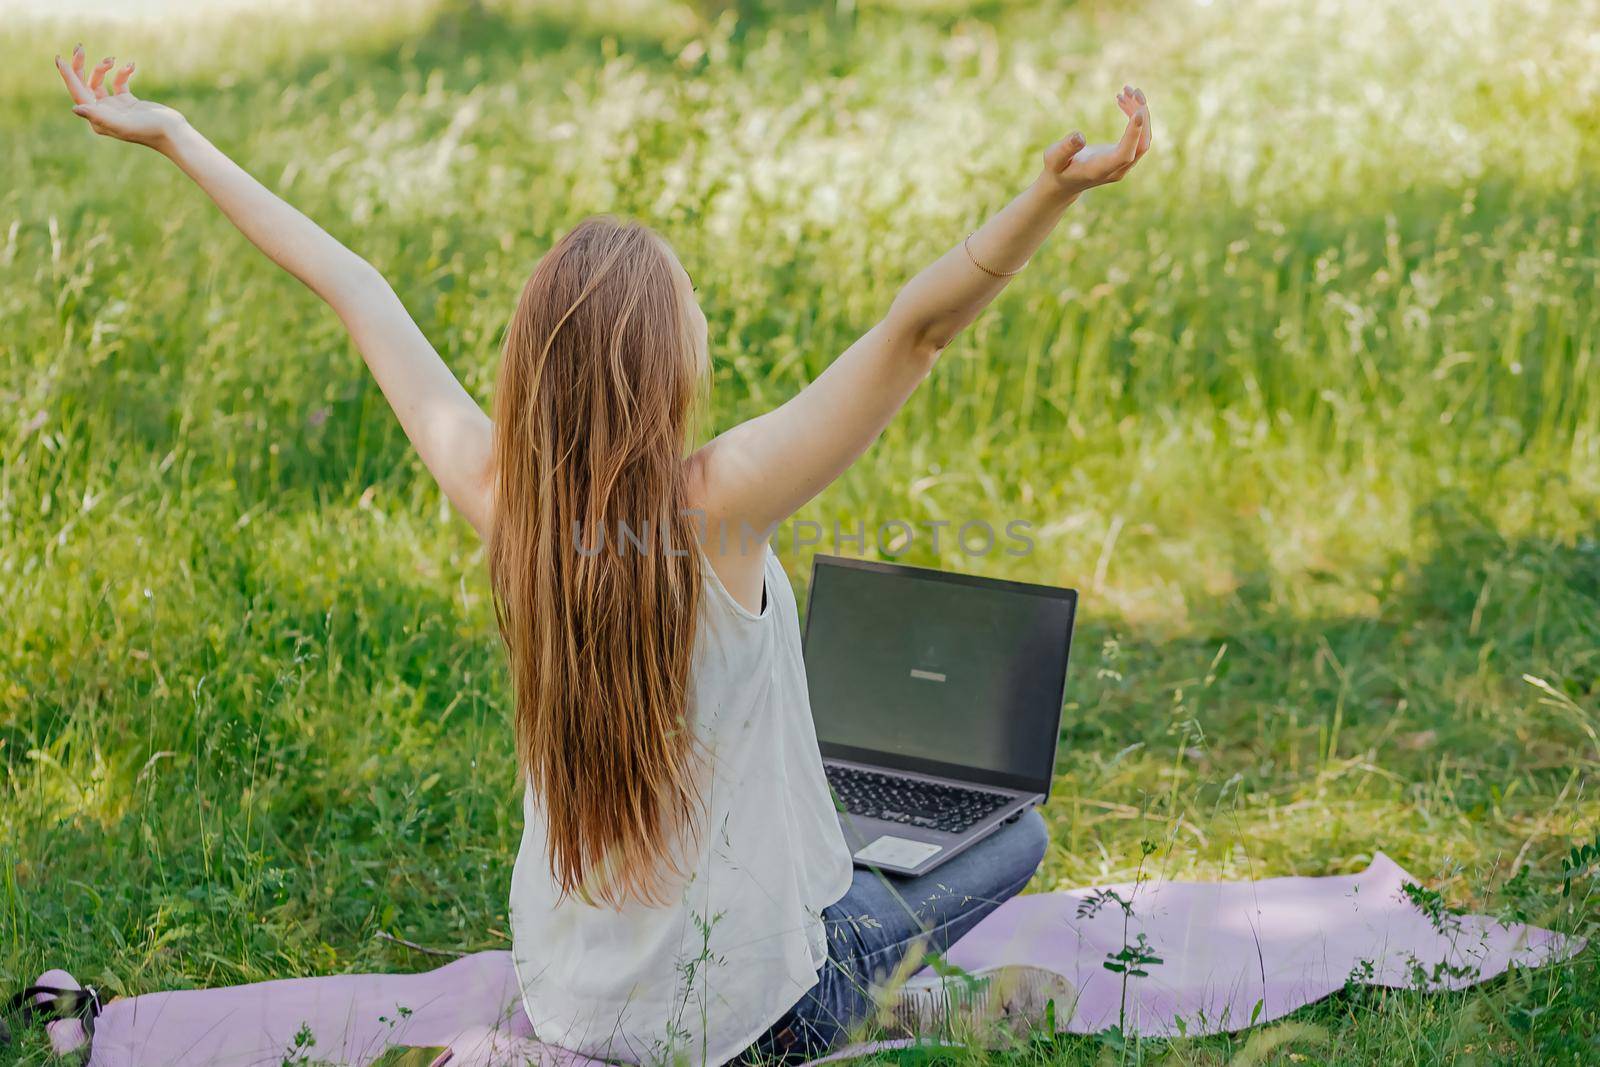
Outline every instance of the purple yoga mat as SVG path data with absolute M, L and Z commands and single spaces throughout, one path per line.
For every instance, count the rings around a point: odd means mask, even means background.
M 1079 1033 L 1103 1030 L 1125 1014 L 1128 1032 L 1152 1036 L 1230 1031 L 1273 1020 L 1351 983 L 1437 990 L 1462 988 L 1494 977 L 1513 965 L 1531 967 L 1566 959 L 1584 947 L 1580 939 L 1477 915 L 1431 917 L 1409 899 L 1402 886 L 1415 880 L 1381 852 L 1357 875 L 1314 878 L 1291 877 L 1232 883 L 1191 883 L 1158 881 L 1024 896 L 1006 902 L 949 951 L 950 962 L 972 973 L 1018 963 L 1060 973 L 1078 992 L 1072 1011 L 1058 1004 L 1057 1027 Z M 367 1065 L 392 1045 L 444 1045 L 452 1050 L 448 1067 L 508 1067 L 527 1063 L 585 1067 L 598 1061 L 539 1043 L 521 1006 L 508 952 L 482 952 L 419 975 L 350 975 L 283 980 L 229 988 L 151 993 L 108 1003 L 97 1021 L 88 1067 L 278 1067 L 303 1031 L 315 1038 L 305 1058 L 354 1065 Z M 1103 965 L 1143 935 L 1146 955 L 1160 959 L 1126 982 Z M 59 1052 L 81 1047 L 84 1032 L 77 1022 L 55 1022 L 50 1035 Z M 66 971 L 42 975 L 39 984 L 77 987 Z M 829 1060 L 887 1046 L 881 1044 L 845 1050 Z

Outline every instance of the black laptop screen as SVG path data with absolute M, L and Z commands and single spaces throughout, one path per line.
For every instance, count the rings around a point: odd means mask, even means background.
M 805 656 L 811 707 L 824 756 L 876 762 L 889 767 L 950 775 L 966 770 L 975 781 L 1047 793 L 1054 762 L 1076 597 L 1073 591 L 997 581 L 912 568 L 819 556 L 814 567 L 806 627 Z

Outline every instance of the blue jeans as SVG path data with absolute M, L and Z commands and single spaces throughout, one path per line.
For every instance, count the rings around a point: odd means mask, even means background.
M 908 878 L 857 868 L 847 894 L 823 912 L 830 950 L 816 985 L 739 1057 L 744 1062 L 769 1063 L 811 1059 L 834 1047 L 876 1011 L 871 988 L 891 976 L 913 946 L 921 942 L 929 953 L 941 953 L 1004 901 L 1019 893 L 1029 882 L 1044 856 L 1049 834 L 1039 811 L 1030 809 L 960 855 L 926 875 Z

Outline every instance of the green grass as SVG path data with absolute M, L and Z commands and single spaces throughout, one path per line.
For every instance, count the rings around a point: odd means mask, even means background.
M 1594 935 L 1600 914 L 1591 874 L 1561 896 L 1561 857 L 1600 829 L 1600 304 L 1600 85 L 1593 72 L 1598 5 L 1525 2 L 913 3 L 729 14 L 631 3 L 589 14 L 414 3 L 193 25 L 7 22 L 0 83 L 0 900 L 0 988 L 57 965 L 126 993 L 316 973 L 429 966 L 376 931 L 461 950 L 505 945 L 505 895 L 520 828 L 505 684 L 479 547 L 427 478 L 330 313 L 254 253 L 175 171 L 151 153 L 94 140 L 66 110 L 49 58 L 76 42 L 140 60 L 142 93 L 177 105 L 227 150 L 384 269 L 453 368 L 487 402 L 500 332 L 525 273 L 556 234 L 603 209 L 654 221 L 697 277 L 711 326 L 718 428 L 787 398 L 885 309 L 896 285 L 1030 177 L 1043 144 L 1076 125 L 1100 139 L 1116 129 L 1112 92 L 1140 83 L 1155 107 L 1157 147 L 1131 181 L 1086 199 L 860 465 L 803 514 L 819 522 L 1031 521 L 1035 553 L 979 559 L 916 539 L 903 559 L 1079 587 L 1083 604 L 1042 888 L 1129 879 L 1148 840 L 1169 877 L 1350 873 L 1381 848 L 1457 906 Z M 1593 1062 L 1600 1053 L 1600 953 L 1441 997 L 1401 991 L 1342 994 L 1258 1035 L 1126 1045 L 1073 1037 L 1006 1054 L 1012 1062 Z

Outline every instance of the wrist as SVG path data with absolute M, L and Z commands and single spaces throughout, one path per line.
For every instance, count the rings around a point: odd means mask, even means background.
M 189 125 L 185 117 L 180 113 L 173 111 L 167 121 L 162 124 L 158 131 L 146 144 L 153 149 L 170 158 L 175 158 L 187 142 L 198 136 L 197 132 Z
M 1030 193 L 1057 209 L 1064 210 L 1077 200 L 1085 190 L 1072 183 L 1063 182 L 1059 177 L 1048 170 L 1043 170 L 1030 188 Z

